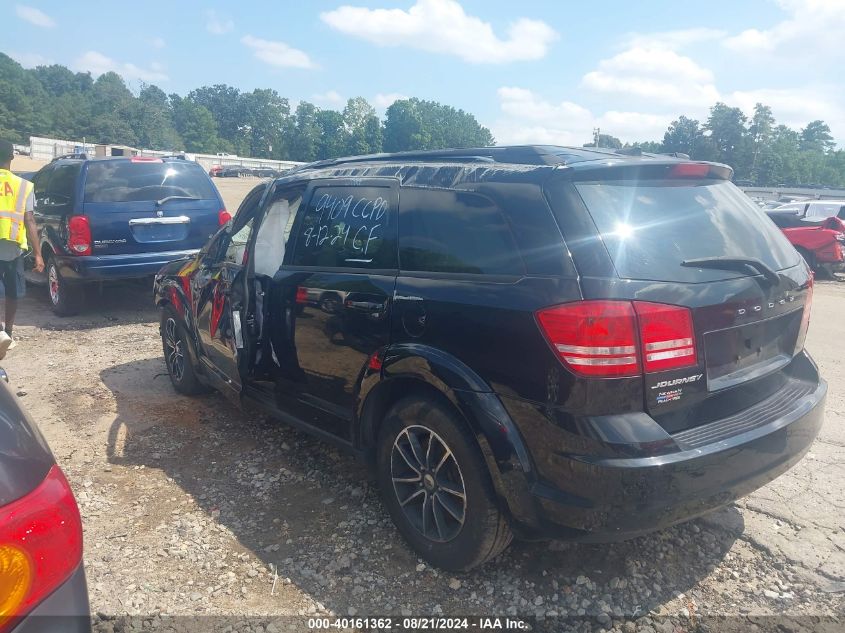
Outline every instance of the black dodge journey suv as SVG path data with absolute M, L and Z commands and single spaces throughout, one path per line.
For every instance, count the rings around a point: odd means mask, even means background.
M 157 276 L 155 290 L 167 369 L 177 390 L 190 394 L 209 384 L 240 404 L 248 401 L 359 456 L 372 466 L 389 512 L 399 531 L 423 558 L 442 568 L 464 571 L 495 556 L 516 537 L 607 541 L 627 538 L 693 518 L 750 493 L 792 467 L 808 449 L 821 427 L 827 386 L 804 347 L 814 282 L 808 267 L 775 225 L 732 182 L 728 166 L 654 154 L 626 155 L 599 150 L 528 146 L 403 153 L 348 158 L 312 163 L 253 189 L 229 223 L 197 255 L 169 263 Z

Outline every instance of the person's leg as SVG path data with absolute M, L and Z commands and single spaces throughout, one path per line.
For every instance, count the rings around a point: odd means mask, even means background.
M 18 300 L 22 295 L 23 289 L 20 284 L 24 283 L 23 274 L 23 262 L 22 257 L 18 257 L 15 261 L 6 263 L 3 280 L 5 288 L 5 321 L 4 330 L 11 338 L 18 304 Z
M 17 308 L 16 291 L 16 281 L 10 280 L 15 276 L 13 262 L 0 261 L 0 276 L 4 289 L 4 305 L 7 325 L 9 322 L 9 314 L 10 308 L 12 315 L 12 323 Z M 12 337 L 4 330 L 0 330 L 0 361 L 4 358 L 13 341 Z

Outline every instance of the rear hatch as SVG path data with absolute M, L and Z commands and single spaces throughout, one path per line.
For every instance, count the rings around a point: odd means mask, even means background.
M 805 332 L 804 306 L 811 296 L 812 278 L 806 266 L 784 235 L 746 195 L 728 180 L 730 169 L 704 164 L 678 163 L 575 171 L 571 185 L 585 220 L 594 231 L 593 246 L 601 249 L 617 277 L 589 276 L 590 263 L 581 261 L 584 299 L 623 299 L 685 307 L 691 317 L 691 331 L 680 319 L 656 345 L 641 340 L 643 363 L 650 357 L 661 359 L 677 358 L 670 370 L 644 372 L 644 404 L 647 411 L 671 433 L 737 413 L 769 397 L 787 385 L 794 356 L 802 349 Z M 573 249 L 578 266 L 577 247 Z
M 94 161 L 88 164 L 85 179 L 83 213 L 89 218 L 94 256 L 189 250 L 201 248 L 218 227 L 219 213 L 223 206 L 216 189 L 203 169 L 194 162 L 131 159 Z

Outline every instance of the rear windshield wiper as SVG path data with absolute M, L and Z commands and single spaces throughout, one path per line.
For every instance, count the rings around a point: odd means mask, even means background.
M 170 201 L 175 200 L 199 200 L 201 199 L 196 197 L 190 196 L 169 196 L 156 201 L 156 206 L 161 206 Z
M 687 267 L 693 267 L 717 269 L 745 271 L 750 267 L 760 274 L 772 285 L 778 285 L 780 282 L 779 274 L 770 267 L 759 259 L 750 257 L 716 256 L 710 257 L 685 260 L 680 265 Z

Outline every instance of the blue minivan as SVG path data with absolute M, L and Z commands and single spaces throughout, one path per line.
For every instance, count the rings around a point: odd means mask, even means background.
M 45 262 L 45 278 L 53 311 L 62 317 L 77 313 L 83 302 L 85 282 L 91 282 L 152 276 L 167 262 L 196 253 L 230 217 L 216 188 L 200 164 L 182 159 L 141 157 L 121 158 L 87 158 L 83 154 L 55 159 L 34 175 L 35 211 Z

